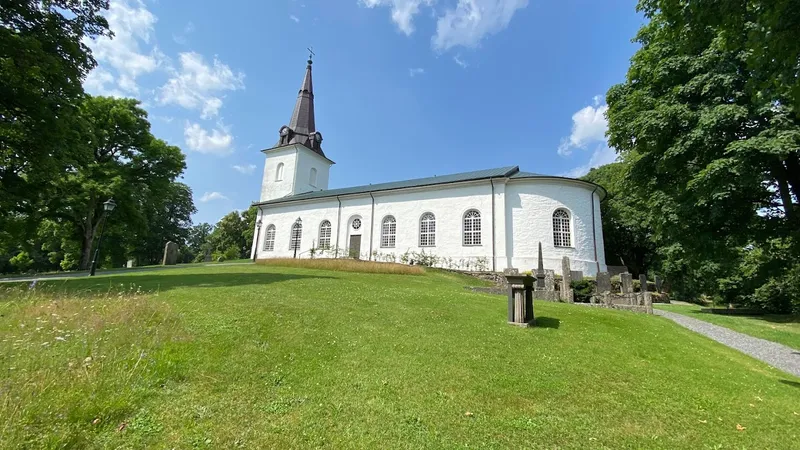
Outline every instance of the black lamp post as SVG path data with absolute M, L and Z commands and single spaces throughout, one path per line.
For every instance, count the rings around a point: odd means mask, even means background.
M 300 244 L 302 229 L 302 220 L 298 217 L 294 223 L 292 234 L 292 244 L 294 248 L 294 258 L 296 259 L 297 255 L 297 251 Z
M 91 263 L 90 272 L 89 276 L 94 276 L 96 271 L 96 267 L 100 252 L 104 231 L 104 224 L 107 217 L 113 211 L 116 206 L 116 204 L 112 198 L 103 203 L 104 211 L 103 216 L 101 219 L 101 231 L 94 257 Z
M 257 251 L 259 243 L 260 234 L 260 230 L 262 226 L 262 221 L 260 217 L 256 223 L 257 231 L 253 249 L 252 252 L 252 260 L 255 261 L 257 256 Z

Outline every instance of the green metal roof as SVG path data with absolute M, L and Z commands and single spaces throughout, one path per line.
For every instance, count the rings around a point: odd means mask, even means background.
M 594 184 L 586 181 L 570 178 L 551 176 L 519 171 L 519 166 L 509 166 L 498 168 L 416 179 L 335 189 L 314 191 L 294 195 L 290 195 L 280 198 L 262 202 L 255 202 L 254 205 L 269 205 L 297 201 L 367 193 L 407 188 L 411 188 L 444 184 L 481 180 L 493 178 L 506 178 L 517 179 L 532 178 L 561 179 L 575 181 L 592 185 Z M 605 190 L 598 185 L 602 192 L 601 199 L 605 196 Z

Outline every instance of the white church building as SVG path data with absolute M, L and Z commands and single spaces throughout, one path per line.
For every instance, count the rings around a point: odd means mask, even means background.
M 545 268 L 560 274 L 562 256 L 569 256 L 572 270 L 580 270 L 589 276 L 606 270 L 600 204 L 607 194 L 602 187 L 582 180 L 524 172 L 517 165 L 456 174 L 328 190 L 330 168 L 334 163 L 322 151 L 322 136 L 315 127 L 312 63 L 310 59 L 289 126 L 280 127 L 278 143 L 263 151 L 266 157 L 260 196 L 253 248 L 254 259 L 297 257 L 352 257 L 368 260 L 407 262 L 420 259 L 420 255 L 435 255 L 439 266 L 464 269 L 500 271 L 512 267 L 522 270 L 536 269 L 538 259 L 538 245 L 542 244 Z

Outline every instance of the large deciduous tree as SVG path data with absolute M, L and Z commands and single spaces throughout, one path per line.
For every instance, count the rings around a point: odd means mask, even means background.
M 74 132 L 75 114 L 83 95 L 82 80 L 96 64 L 84 39 L 110 34 L 107 22 L 99 13 L 108 7 L 108 0 L 55 0 L 43 1 L 21 0 L 4 0 L 0 6 L 0 220 L 1 239 L 8 241 L 16 240 L 39 219 L 37 214 L 40 201 L 50 193 L 51 181 L 62 173 L 76 161 L 83 161 L 86 155 L 73 144 L 77 136 Z
M 151 136 L 147 113 L 140 108 L 138 100 L 101 97 L 87 97 L 81 106 L 78 123 L 79 143 L 91 157 L 72 166 L 66 174 L 54 181 L 58 193 L 48 205 L 48 215 L 72 225 L 74 237 L 80 244 L 79 269 L 87 269 L 91 260 L 91 250 L 104 216 L 103 202 L 113 197 L 118 205 L 113 214 L 113 222 L 124 227 L 118 231 L 123 242 L 131 242 L 130 253 L 151 262 L 159 247 L 163 248 L 164 242 L 169 239 L 185 240 L 185 230 L 190 223 L 190 215 L 194 210 L 189 187 L 175 182 L 185 168 L 185 158 L 179 149 Z M 115 234 L 111 223 L 110 235 Z
M 797 168 L 800 128 L 794 105 L 789 80 L 764 90 L 764 83 L 775 68 L 751 58 L 752 37 L 747 27 L 758 22 L 759 13 L 746 12 L 741 21 L 718 21 L 711 12 L 721 3 L 684 0 L 643 0 L 638 6 L 650 22 L 641 28 L 635 40 L 642 46 L 632 59 L 626 82 L 611 88 L 607 94 L 610 144 L 621 152 L 630 165 L 629 181 L 641 192 L 647 192 L 647 205 L 654 241 L 663 260 L 663 266 L 681 295 L 704 293 L 733 295 L 746 302 L 754 291 L 726 289 L 725 282 L 735 277 L 749 251 L 778 242 L 796 255 L 798 222 L 797 200 L 800 193 L 800 172 Z

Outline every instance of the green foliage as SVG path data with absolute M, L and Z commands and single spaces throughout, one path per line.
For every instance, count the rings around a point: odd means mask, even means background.
M 573 291 L 575 302 L 585 303 L 589 303 L 596 289 L 596 280 L 589 278 L 585 278 L 581 280 L 574 280 L 570 282 L 570 286 Z
M 26 271 L 33 265 L 33 261 L 30 256 L 27 252 L 21 251 L 15 256 L 10 259 L 10 263 L 17 271 L 22 272 Z
M 744 259 L 749 248 L 761 248 L 776 239 L 791 244 L 791 253 L 797 255 L 798 211 L 797 199 L 800 192 L 800 124 L 793 98 L 788 94 L 798 78 L 776 78 L 776 65 L 761 57 L 752 58 L 753 42 L 766 43 L 767 11 L 772 9 L 763 2 L 752 2 L 742 9 L 732 8 L 728 17 L 719 10 L 741 3 L 731 1 L 711 2 L 668 0 L 644 0 L 638 5 L 650 22 L 641 28 L 635 40 L 642 46 L 632 59 L 626 82 L 611 88 L 607 94 L 610 144 L 619 151 L 628 173 L 622 182 L 627 194 L 637 196 L 643 222 L 652 233 L 648 240 L 658 250 L 655 260 L 659 271 L 670 280 L 672 291 L 681 299 L 693 299 L 701 295 L 724 296 L 738 303 L 768 302 L 767 298 L 792 296 L 791 265 L 769 265 L 769 270 L 753 269 Z M 741 270 L 762 274 L 754 278 Z

